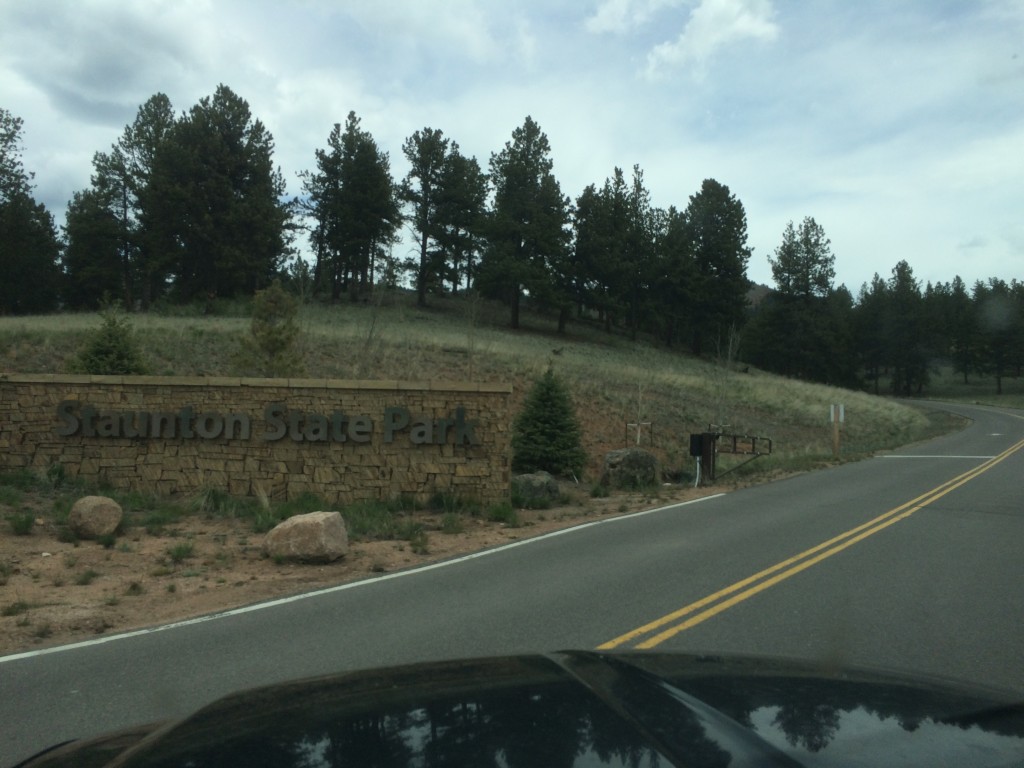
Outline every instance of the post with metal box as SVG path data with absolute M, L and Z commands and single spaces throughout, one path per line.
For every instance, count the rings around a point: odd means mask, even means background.
M 770 455 L 772 450 L 772 440 L 768 438 L 748 435 L 724 434 L 720 432 L 710 431 L 702 433 L 690 435 L 690 455 L 697 459 L 697 474 L 695 486 L 713 483 L 719 476 L 717 472 L 717 457 L 718 453 L 729 454 L 747 455 L 751 457 L 725 471 L 722 476 L 761 456 Z

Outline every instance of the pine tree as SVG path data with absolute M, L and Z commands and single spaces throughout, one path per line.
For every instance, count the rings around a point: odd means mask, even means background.
M 159 213 L 159 221 L 151 223 L 147 234 L 159 243 L 161 262 L 171 267 L 176 297 L 181 301 L 250 295 L 269 284 L 282 267 L 288 247 L 287 228 L 291 213 L 283 200 L 284 182 L 279 169 L 273 168 L 273 138 L 261 121 L 253 118 L 247 102 L 222 84 L 211 97 L 204 98 L 174 125 L 156 153 L 146 199 L 147 210 Z
M 554 276 L 568 253 L 569 204 L 552 172 L 551 148 L 547 138 L 533 118 L 527 117 L 522 126 L 516 129 L 502 151 L 491 155 L 491 179 L 496 193 L 488 231 L 488 243 L 478 275 L 478 283 L 482 293 L 504 300 L 511 309 L 510 326 L 519 328 L 521 299 L 526 292 L 536 301 L 550 305 L 560 304 L 564 299 Z
M 116 303 L 104 305 L 100 313 L 103 322 L 90 336 L 86 344 L 72 364 L 72 372 L 96 375 L 141 375 L 147 372 L 142 352 L 135 337 L 133 326 L 121 310 L 120 305 Z
M 250 336 L 243 338 L 240 361 L 243 366 L 256 369 L 265 376 L 274 377 L 296 376 L 302 372 L 302 362 L 296 347 L 300 331 L 297 321 L 298 300 L 281 286 L 280 280 L 276 279 L 267 289 L 257 291 L 253 303 Z
M 695 355 L 703 355 L 716 340 L 721 340 L 733 329 L 742 324 L 745 316 L 749 283 L 746 272 L 751 250 L 747 243 L 747 225 L 744 207 L 726 186 L 711 178 L 702 183 L 701 190 L 690 198 L 686 213 L 691 252 L 694 260 L 694 280 L 691 348 Z
M 437 216 L 446 158 L 449 151 L 450 140 L 444 137 L 441 130 L 426 128 L 408 137 L 403 145 L 403 151 L 411 167 L 399 188 L 399 198 L 411 208 L 409 221 L 416 235 L 418 246 L 418 262 L 412 266 L 417 292 L 417 302 L 419 306 L 426 306 L 427 291 L 439 285 L 442 266 L 437 247 L 432 247 L 437 239 Z
M 555 475 L 580 474 L 587 458 L 581 446 L 581 431 L 568 390 L 549 368 L 535 384 L 527 398 L 523 409 L 514 422 L 512 439 L 513 457 L 512 466 L 515 471 L 522 472 L 547 471 Z
M 0 314 L 25 314 L 50 311 L 57 303 L 61 275 L 59 266 L 60 246 L 52 217 L 43 204 L 32 197 L 32 174 L 23 168 L 21 137 L 23 121 L 0 107 L 0 276 Z
M 349 112 L 345 125 L 335 124 L 329 137 L 327 149 L 316 149 L 316 170 L 301 173 L 306 200 L 300 206 L 312 220 L 309 238 L 315 254 L 314 277 L 317 287 L 329 289 L 332 301 L 336 301 L 347 291 L 353 299 L 370 288 L 376 280 L 376 265 L 384 260 L 401 218 L 387 152 L 381 151 L 370 133 L 361 128 L 361 121 L 354 112 Z

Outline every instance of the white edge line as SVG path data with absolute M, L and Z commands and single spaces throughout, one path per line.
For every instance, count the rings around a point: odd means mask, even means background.
M 262 602 L 166 624 L 48 648 L 0 656 L 0 664 L 68 651 L 197 624 L 278 606 L 324 595 L 404 577 L 460 563 L 599 525 L 618 522 L 722 497 L 726 493 L 718 493 L 713 495 L 643 511 L 584 523 L 450 559 L 380 576 Z
M 927 455 L 905 454 L 886 454 L 879 457 L 889 459 L 959 459 L 982 460 L 990 460 L 996 458 L 996 456 L 990 455 Z

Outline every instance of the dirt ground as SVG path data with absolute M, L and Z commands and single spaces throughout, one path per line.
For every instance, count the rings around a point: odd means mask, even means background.
M 48 647 L 158 625 L 336 585 L 373 578 L 605 518 L 627 514 L 709 494 L 714 491 L 667 485 L 654 494 L 614 494 L 605 498 L 594 498 L 575 490 L 569 505 L 543 510 L 519 510 L 517 528 L 466 515 L 462 533 L 442 533 L 440 515 L 415 513 L 428 532 L 426 552 L 415 552 L 406 541 L 353 542 L 348 555 L 330 565 L 277 564 L 262 553 L 263 534 L 252 533 L 250 521 L 241 519 L 209 519 L 198 515 L 181 519 L 159 535 L 151 535 L 142 528 L 128 528 L 109 549 L 93 541 L 69 543 L 58 541 L 56 524 L 41 515 L 29 535 L 15 536 L 3 520 L 0 525 L 0 655 Z

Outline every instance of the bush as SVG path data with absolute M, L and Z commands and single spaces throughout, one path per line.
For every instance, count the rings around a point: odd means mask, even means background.
M 441 520 L 440 527 L 441 532 L 447 534 L 460 534 L 465 531 L 465 527 L 462 516 L 456 512 L 445 512 Z
M 146 373 L 146 368 L 141 350 L 136 341 L 131 323 L 116 303 L 105 307 L 100 313 L 103 323 L 89 337 L 85 346 L 72 363 L 72 372 L 96 375 L 138 375 Z
M 507 526 L 515 528 L 520 526 L 520 522 L 516 511 L 510 502 L 503 502 L 489 507 L 486 514 L 486 519 L 491 522 L 497 522 L 506 524 Z
M 26 536 L 30 534 L 34 525 L 35 519 L 34 515 L 28 511 L 21 513 L 15 513 L 8 516 L 8 520 L 13 533 L 18 536 Z
M 181 542 L 168 548 L 167 553 L 173 563 L 178 564 L 189 558 L 193 557 L 194 553 L 194 545 L 190 542 Z
M 27 602 L 19 600 L 6 606 L 2 609 L 0 609 L 0 615 L 6 617 L 18 615 L 27 612 L 31 606 Z
M 512 442 L 513 456 L 512 467 L 515 472 L 529 473 L 543 470 L 555 475 L 580 474 L 587 458 L 581 446 L 581 431 L 568 390 L 549 368 L 536 383 L 527 397 L 523 410 L 517 417 L 513 426 Z
M 100 574 L 96 571 L 92 569 L 88 569 L 81 573 L 76 577 L 75 582 L 76 585 L 85 586 L 91 584 Z

